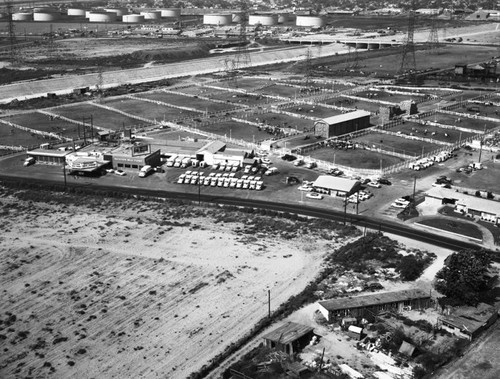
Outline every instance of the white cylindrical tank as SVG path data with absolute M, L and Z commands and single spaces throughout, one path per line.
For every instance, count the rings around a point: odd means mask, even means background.
M 98 12 L 90 12 L 89 17 L 89 22 L 104 22 L 104 23 L 108 22 L 112 22 L 116 21 L 116 14 L 114 13 L 110 13 L 102 11 Z
M 128 9 L 124 8 L 106 8 L 105 11 L 109 13 L 115 13 L 118 18 L 123 17 L 123 16 L 128 14 Z
M 314 16 L 305 16 L 297 15 L 296 22 L 296 26 L 309 27 L 322 27 L 325 25 L 325 21 L 322 17 Z
M 46 6 L 48 7 L 35 7 L 33 10 L 34 13 L 60 13 L 59 9 L 54 7 L 50 7 Z
M 262 14 L 260 15 L 249 15 L 249 19 L 248 24 L 250 25 L 254 25 L 271 26 L 276 25 L 278 22 L 278 15 L 276 14 Z
M 15 21 L 29 21 L 33 20 L 33 14 L 31 13 L 27 13 L 24 12 L 20 13 L 16 13 L 12 14 L 12 20 Z
M 181 15 L 181 8 L 165 8 L 167 9 L 161 9 L 160 11 L 161 13 L 161 17 L 167 18 L 168 17 L 175 18 L 179 18 Z
M 76 8 L 68 8 L 67 11 L 67 15 L 70 16 L 84 17 L 86 16 L 86 12 L 84 9 Z
M 288 22 L 289 18 L 289 15 L 286 13 L 281 13 L 283 14 L 278 14 L 278 24 L 280 24 Z
M 203 24 L 208 25 L 230 25 L 232 21 L 232 14 L 205 14 L 203 17 Z
M 132 14 L 128 14 L 130 15 L 124 15 L 122 20 L 123 20 L 124 23 L 143 23 L 145 20 L 144 15 Z
M 33 13 L 33 20 L 36 21 L 42 22 L 53 21 L 59 20 L 61 16 L 60 13 L 46 12 L 37 12 Z
M 159 11 L 141 11 L 140 14 L 143 15 L 145 20 L 160 20 L 161 18 L 161 12 Z

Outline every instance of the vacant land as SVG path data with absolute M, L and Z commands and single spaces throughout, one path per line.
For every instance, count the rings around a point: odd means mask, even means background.
M 445 125 L 449 125 L 458 127 L 468 129 L 472 132 L 474 131 L 481 132 L 492 129 L 496 128 L 499 124 L 497 122 L 475 118 L 470 114 L 459 115 L 440 113 L 434 113 L 436 114 L 421 119 L 436 122 Z
M 90 117 L 92 117 L 93 125 L 98 127 L 115 130 L 120 130 L 126 128 L 136 128 L 148 125 L 143 121 L 137 120 L 137 119 L 120 114 L 120 113 L 105 109 L 91 103 L 79 103 L 79 104 L 49 109 L 50 112 L 78 121 L 82 121 L 85 117 L 87 123 L 90 121 Z
M 6 146 L 31 146 L 38 145 L 45 142 L 50 142 L 51 139 L 45 138 L 41 135 L 33 133 L 13 127 L 3 123 L 0 123 L 0 144 Z
M 395 165 L 404 161 L 403 159 L 374 151 L 360 149 L 352 150 L 342 150 L 325 147 L 304 154 L 313 158 L 332 162 L 332 165 L 341 165 L 349 167 L 367 169 L 378 169 Z
M 185 378 L 250 330 L 252 325 L 267 314 L 267 290 L 271 290 L 272 309 L 303 289 L 319 270 L 322 256 L 335 245 L 334 241 L 299 234 L 291 221 L 287 232 L 265 233 L 261 222 L 276 223 L 270 218 L 258 220 L 252 215 L 243 216 L 216 210 L 129 201 L 101 200 L 89 197 L 68 201 L 67 195 L 59 194 L 56 201 L 50 201 L 50 194 L 40 195 L 44 202 L 25 201 L 4 192 L 0 202 L 3 223 L 1 227 L 0 270 L 3 348 L 0 354 L 0 377 L 42 377 L 52 372 L 63 378 L 79 377 L 84 369 L 89 377 L 151 377 L 162 375 L 171 378 Z
M 53 133 L 57 135 L 69 138 L 79 138 L 79 126 L 76 124 L 57 118 L 52 117 L 41 113 L 34 112 L 28 113 L 14 115 L 8 118 L 8 120 L 18 125 L 23 126 L 28 128 L 45 132 Z M 80 133 L 83 135 L 83 129 Z M 87 121 L 90 125 L 90 120 Z
M 402 153 L 408 155 L 418 156 L 424 153 L 428 153 L 437 149 L 442 146 L 433 143 L 404 138 L 398 136 L 379 133 L 374 132 L 352 139 L 355 143 L 364 144 L 371 148 L 389 152 Z
M 137 96 L 137 97 L 149 99 L 162 102 L 176 106 L 185 107 L 189 108 L 194 109 L 200 112 L 219 112 L 227 110 L 234 108 L 235 107 L 228 104 L 210 101 L 196 97 L 190 96 L 184 96 L 172 93 L 159 91 L 161 92 L 144 93 Z M 194 114 L 199 114 L 196 112 L 191 112 Z

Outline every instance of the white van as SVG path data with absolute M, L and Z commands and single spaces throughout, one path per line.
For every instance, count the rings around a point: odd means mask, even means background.
M 23 165 L 25 166 L 29 166 L 35 163 L 35 158 L 33 157 L 30 157 L 26 158 Z
M 152 173 L 155 170 L 149 165 L 144 165 L 146 166 L 142 167 L 139 173 L 139 177 L 145 177 Z

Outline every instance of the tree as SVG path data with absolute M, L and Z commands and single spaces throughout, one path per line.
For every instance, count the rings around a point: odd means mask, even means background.
M 422 259 L 418 259 L 413 255 L 404 256 L 396 267 L 396 271 L 400 272 L 400 276 L 403 281 L 413 281 L 417 279 L 422 273 L 425 267 L 425 263 Z
M 479 250 L 474 250 L 470 249 L 454 253 L 446 259 L 444 267 L 436 274 L 435 289 L 447 297 L 450 301 L 454 301 L 458 304 L 477 305 L 480 293 L 489 290 L 489 282 L 485 275 L 491 263 L 491 255 L 483 249 Z

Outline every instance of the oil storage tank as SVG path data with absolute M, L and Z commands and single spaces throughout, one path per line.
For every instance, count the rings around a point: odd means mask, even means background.
M 117 17 L 118 18 L 122 18 L 123 16 L 128 14 L 128 9 L 124 8 L 106 8 L 105 11 L 109 13 L 115 13 Z
M 156 11 L 150 10 L 152 11 L 141 11 L 140 14 L 143 15 L 145 20 L 160 20 L 161 18 L 161 13 L 160 11 Z
M 312 16 L 306 15 L 308 16 L 297 15 L 296 22 L 296 26 L 307 27 L 322 27 L 325 25 L 325 21 L 322 17 L 316 16 Z
M 42 11 L 44 12 L 34 12 L 33 15 L 33 20 L 39 22 L 45 22 L 56 21 L 60 19 L 62 15 L 58 12 Z
M 19 13 L 13 13 L 12 16 L 12 20 L 15 21 L 29 21 L 33 20 L 33 13 L 21 12 Z
M 86 16 L 86 12 L 85 9 L 77 8 L 68 8 L 67 11 L 67 15 L 73 17 L 84 17 Z
M 117 17 L 115 13 L 111 13 L 104 11 L 97 11 L 93 12 L 89 12 L 89 22 L 98 22 L 102 23 L 111 22 L 115 22 Z
M 252 15 L 249 15 L 249 19 L 248 24 L 251 25 L 274 26 L 278 23 L 278 15 L 276 14 L 256 14 Z
M 244 15 L 243 13 L 232 13 L 232 22 L 235 23 L 241 23 L 243 19 Z
M 181 8 L 165 8 L 167 9 L 162 9 L 160 10 L 162 19 L 163 18 L 179 18 L 181 15 Z
M 232 22 L 232 15 L 233 14 L 230 13 L 226 14 L 207 14 L 203 15 L 203 24 L 208 25 L 230 25 Z
M 144 15 L 134 14 L 130 14 L 128 15 L 124 15 L 122 19 L 123 22 L 126 23 L 143 23 L 145 20 Z

